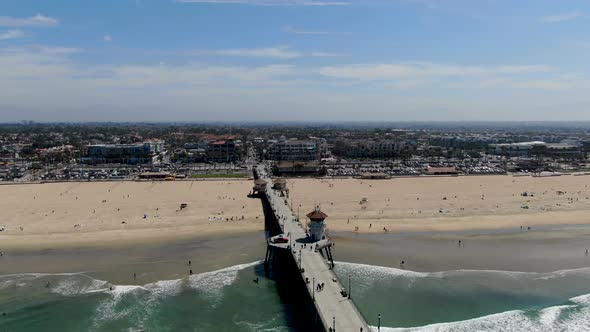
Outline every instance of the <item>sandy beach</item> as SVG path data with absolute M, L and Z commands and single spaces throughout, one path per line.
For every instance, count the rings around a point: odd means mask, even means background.
M 439 231 L 457 231 L 473 229 L 522 228 L 526 230 L 539 225 L 584 224 L 590 223 L 590 176 L 535 177 L 487 176 L 465 176 L 461 177 L 442 177 L 400 178 L 384 180 L 334 179 L 327 180 L 311 179 L 289 180 L 290 192 L 295 211 L 299 210 L 302 220 L 315 204 L 320 204 L 323 211 L 329 215 L 328 226 L 333 231 L 384 232 L 384 228 L 390 232 Z M 367 202 L 361 202 L 365 196 Z
M 246 197 L 252 186 L 251 181 L 235 181 L 135 182 L 57 183 L 0 186 L 0 208 L 2 212 L 0 227 L 6 227 L 0 234 L 1 251 L 7 248 L 45 248 L 91 246 L 105 246 L 138 242 L 151 242 L 188 239 L 199 236 L 259 231 L 265 227 L 260 200 Z M 189 205 L 181 210 L 179 205 L 184 202 Z
M 0 227 L 6 227 L 0 234 L 1 251 L 8 248 L 41 248 L 109 246 L 120 244 L 188 239 L 213 235 L 230 235 L 246 232 L 258 232 L 264 229 L 263 215 L 260 200 L 246 197 L 252 187 L 252 181 L 244 180 L 224 181 L 132 182 L 59 183 L 8 185 L 0 186 L 0 208 L 3 212 Z M 288 183 L 295 212 L 303 217 L 318 203 L 329 216 L 328 223 L 331 232 L 383 233 L 385 228 L 388 232 L 454 231 L 480 229 L 519 229 L 521 225 L 525 231 L 543 225 L 584 224 L 590 223 L 590 176 L 567 176 L 544 178 L 501 176 L 399 178 L 387 180 L 331 179 L 290 179 Z M 179 209 L 182 202 L 189 204 L 186 209 Z

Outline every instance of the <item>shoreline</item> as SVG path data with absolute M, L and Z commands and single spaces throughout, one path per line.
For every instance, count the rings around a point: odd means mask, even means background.
M 418 272 L 434 272 L 464 270 L 486 270 L 532 272 L 547 272 L 590 267 L 590 257 L 583 254 L 590 240 L 590 225 L 550 225 L 530 231 L 523 231 L 512 229 L 480 230 L 439 232 L 435 231 L 377 234 L 369 233 L 338 232 L 333 237 L 335 242 L 334 253 L 336 261 L 394 268 Z M 151 282 L 184 275 L 188 273 L 187 261 L 192 259 L 194 272 L 199 273 L 262 260 L 266 247 L 264 231 L 245 231 L 231 234 L 215 233 L 184 238 L 170 238 L 153 241 L 103 243 L 93 246 L 88 243 L 66 246 L 13 248 L 6 251 L 4 256 L 0 257 L 0 275 L 19 273 L 73 273 L 83 271 L 104 274 L 106 279 L 128 281 L 135 270 L 142 273 L 142 277 L 138 282 Z M 405 264 L 399 265 L 403 259 Z
M 24 273 L 78 273 L 83 270 L 85 273 L 100 274 L 111 281 L 122 281 L 133 284 L 129 277 L 135 272 L 142 276 L 136 283 L 146 283 L 189 274 L 189 268 L 199 273 L 260 260 L 264 256 L 265 244 L 264 233 L 256 232 L 244 232 L 229 236 L 221 234 L 212 234 L 180 239 L 170 239 L 165 241 L 133 243 L 133 242 L 115 243 L 90 247 L 86 245 L 65 247 L 39 248 L 15 248 L 7 252 L 0 259 L 0 275 Z M 231 253 L 227 253 L 226 247 L 232 247 Z M 190 259 L 193 263 L 190 267 L 186 264 Z

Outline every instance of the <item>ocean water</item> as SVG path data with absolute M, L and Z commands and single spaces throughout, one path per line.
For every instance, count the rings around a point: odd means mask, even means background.
M 295 280 L 278 274 L 266 279 L 261 262 L 253 262 L 176 279 L 158 281 L 142 285 L 122 285 L 95 278 L 92 272 L 60 274 L 17 274 L 0 276 L 0 331 L 305 331 L 309 328 L 301 322 L 309 319 L 305 310 L 301 311 L 298 290 L 290 284 Z M 427 273 L 407 271 L 401 269 L 348 263 L 337 263 L 336 272 L 345 283 L 351 276 L 353 299 L 370 324 L 377 328 L 377 315 L 381 314 L 381 331 L 590 331 L 590 268 L 538 273 L 483 270 L 462 270 Z M 258 276 L 259 283 L 252 282 Z

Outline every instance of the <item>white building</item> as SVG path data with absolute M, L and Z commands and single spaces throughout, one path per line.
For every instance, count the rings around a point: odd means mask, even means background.
M 302 140 L 287 140 L 284 136 L 279 139 L 280 140 L 271 146 L 268 155 L 269 159 L 277 161 L 303 161 L 318 160 L 318 151 L 316 143 L 312 141 Z

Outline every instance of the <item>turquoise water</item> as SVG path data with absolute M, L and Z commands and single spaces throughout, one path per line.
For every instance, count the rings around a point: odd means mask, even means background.
M 289 278 L 278 277 L 276 281 L 264 277 L 263 269 L 259 261 L 171 280 L 164 280 L 137 286 L 112 284 L 94 277 L 92 272 L 67 274 L 20 274 L 0 276 L 0 311 L 7 314 L 0 317 L 0 331 L 304 331 L 309 329 L 302 321 L 308 320 L 307 311 L 298 310 L 300 295 Z M 476 270 L 463 270 L 429 273 L 414 272 L 391 268 L 338 262 L 336 271 L 343 281 L 350 275 L 353 281 L 353 299 L 372 326 L 377 324 L 377 315 L 382 314 L 382 331 L 412 330 L 423 331 L 590 331 L 590 268 L 557 271 L 549 273 L 534 273 Z M 259 283 L 252 282 L 258 275 Z

